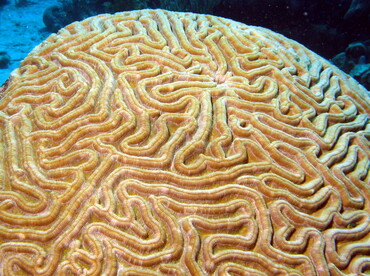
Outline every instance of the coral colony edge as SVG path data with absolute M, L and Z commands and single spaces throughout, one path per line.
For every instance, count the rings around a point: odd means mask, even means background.
M 0 275 L 317 275 L 364 275 L 370 272 L 370 197 L 369 182 L 370 97 L 362 86 L 325 60 L 298 43 L 269 30 L 210 15 L 152 10 L 140 10 L 113 14 L 104 14 L 71 24 L 52 35 L 30 53 L 1 89 L 0 112 L 0 170 L 2 186 L 0 190 Z

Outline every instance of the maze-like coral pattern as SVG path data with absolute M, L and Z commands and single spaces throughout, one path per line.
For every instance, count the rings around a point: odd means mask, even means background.
M 159 10 L 144 10 L 95 17 L 69 25 L 34 49 L 1 90 L 0 113 L 0 237 L 1 275 L 364 275 L 370 272 L 370 206 L 369 175 L 370 101 L 366 91 L 354 81 L 324 60 L 299 44 L 271 31 L 212 16 Z

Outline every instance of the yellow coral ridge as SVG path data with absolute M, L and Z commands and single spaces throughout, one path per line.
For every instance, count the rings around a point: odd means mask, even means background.
M 369 172 L 370 100 L 366 90 L 329 63 L 299 44 L 269 30 L 250 26 L 215 16 L 159 10 L 142 10 L 93 17 L 67 26 L 35 48 L 1 89 L 0 112 L 0 275 L 363 275 L 370 272 L 370 176 Z

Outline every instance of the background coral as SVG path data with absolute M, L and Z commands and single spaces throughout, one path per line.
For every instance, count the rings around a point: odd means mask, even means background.
M 0 51 L 0 68 L 7 68 L 10 63 L 10 57 L 8 53 L 4 51 Z
M 358 42 L 352 43 L 347 47 L 345 51 L 340 53 L 333 58 L 332 62 L 341 69 L 353 77 L 357 80 L 369 90 L 370 90 L 370 40 L 362 42 Z
M 88 17 L 100 13 L 104 13 L 108 11 L 102 3 L 107 3 L 99 0 L 58 0 L 58 4 L 47 8 L 44 13 L 43 20 L 48 30 L 55 32 L 66 25 L 74 21 L 78 21 Z

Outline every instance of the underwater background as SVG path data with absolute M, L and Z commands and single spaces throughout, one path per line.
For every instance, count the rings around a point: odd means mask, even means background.
M 370 0 L 364 0 L 263 0 L 114 0 L 110 1 L 100 0 L 52 0 L 44 1 L 22 0 L 0 0 L 0 87 L 8 78 L 10 73 L 15 69 L 31 50 L 49 36 L 52 32 L 56 32 L 65 25 L 101 13 L 112 13 L 122 11 L 147 8 L 158 8 L 176 11 L 184 11 L 210 14 L 225 17 L 251 25 L 266 27 L 297 41 L 332 62 L 344 71 L 356 79 L 370 91 Z

